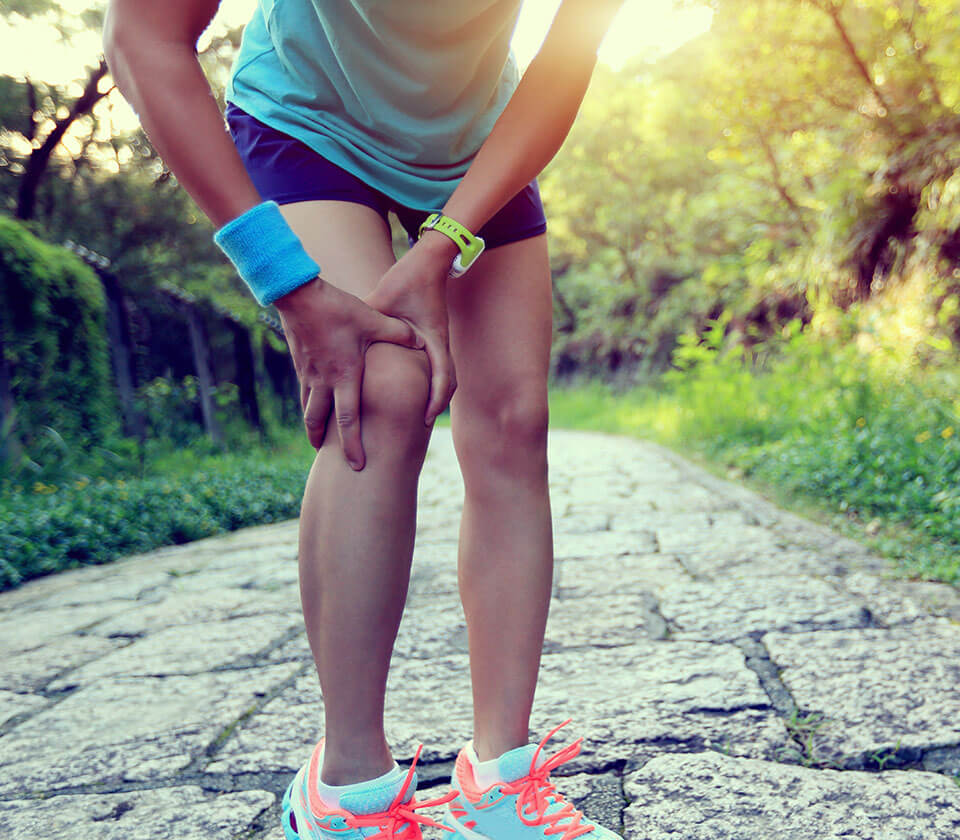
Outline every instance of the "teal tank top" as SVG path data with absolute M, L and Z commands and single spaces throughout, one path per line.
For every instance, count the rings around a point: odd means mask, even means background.
M 230 71 L 225 98 L 267 125 L 294 137 L 402 205 L 423 210 L 440 209 L 456 187 L 518 84 L 519 74 L 510 44 L 522 0 L 260 0 L 243 31 L 241 45 Z

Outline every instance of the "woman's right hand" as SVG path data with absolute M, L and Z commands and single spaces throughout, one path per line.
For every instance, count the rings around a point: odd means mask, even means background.
M 312 446 L 318 450 L 324 440 L 332 402 L 342 450 L 347 461 L 355 471 L 363 468 L 365 460 L 360 431 L 360 401 L 365 351 L 371 343 L 383 341 L 422 350 L 424 345 L 411 326 L 404 321 L 378 312 L 359 298 L 328 283 L 318 277 L 275 300 L 300 384 L 300 396 L 307 436 Z

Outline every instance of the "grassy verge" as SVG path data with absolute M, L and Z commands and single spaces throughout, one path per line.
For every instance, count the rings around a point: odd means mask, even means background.
M 683 337 L 674 360 L 677 368 L 656 384 L 619 393 L 597 382 L 551 389 L 551 426 L 621 433 L 656 440 L 721 476 L 736 478 L 780 505 L 828 524 L 892 559 L 903 575 L 959 583 L 960 575 L 960 368 L 941 363 L 907 366 L 872 349 L 867 353 L 846 335 L 796 333 L 767 357 L 746 359 L 742 350 L 724 350 L 722 324 L 701 339 Z M 31 486 L 8 487 L 0 496 L 0 590 L 60 569 L 107 562 L 127 554 L 297 516 L 313 453 L 300 427 L 279 431 L 267 446 L 254 437 L 234 441 L 229 452 L 211 453 L 206 446 L 154 451 L 144 476 L 37 481 Z
M 208 455 L 185 448 L 157 458 L 147 476 L 92 480 L 84 478 L 58 483 L 38 481 L 31 486 L 11 490 L 0 497 L 0 590 L 10 588 L 31 578 L 78 566 L 109 562 L 122 556 L 170 544 L 181 543 L 255 524 L 263 524 L 298 516 L 303 489 L 313 453 L 300 429 L 282 433 L 275 444 L 265 448 L 252 435 L 248 446 L 236 446 L 229 452 Z
M 863 354 L 852 342 L 800 335 L 790 341 L 781 355 L 758 366 L 745 364 L 741 352 L 722 353 L 719 338 L 709 336 L 677 356 L 681 366 L 656 385 L 618 392 L 597 383 L 551 389 L 551 426 L 627 434 L 655 440 L 721 476 L 740 480 L 777 504 L 827 524 L 891 559 L 902 576 L 960 583 L 960 451 L 956 369 L 931 367 L 911 372 L 878 363 L 876 354 Z

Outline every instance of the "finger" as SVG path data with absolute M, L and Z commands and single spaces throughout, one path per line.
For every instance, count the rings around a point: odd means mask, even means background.
M 426 351 L 429 359 L 431 370 L 430 393 L 425 418 L 425 424 L 430 425 L 445 408 L 451 396 L 450 387 L 452 380 L 452 363 L 447 343 L 436 337 L 428 337 L 426 345 Z
M 423 338 L 419 335 L 409 323 L 399 318 L 385 315 L 376 311 L 374 328 L 369 335 L 371 341 L 383 341 L 397 344 L 415 349 L 423 349 L 425 345 Z
M 362 380 L 362 367 L 358 367 L 356 375 L 343 378 L 334 386 L 334 412 L 342 449 L 347 461 L 354 470 L 361 470 L 365 462 L 365 455 L 362 445 L 360 431 L 360 396 Z
M 317 450 L 321 447 L 325 434 L 330 411 L 330 395 L 329 390 L 318 387 L 309 389 L 304 406 L 304 423 L 310 444 Z

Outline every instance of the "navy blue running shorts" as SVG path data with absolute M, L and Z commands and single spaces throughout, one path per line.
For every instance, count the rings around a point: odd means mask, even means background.
M 301 141 L 263 123 L 233 103 L 228 101 L 225 112 L 228 127 L 248 174 L 264 201 L 273 200 L 280 204 L 311 200 L 335 200 L 355 202 L 373 208 L 387 221 L 388 211 L 394 211 L 407 233 L 411 244 L 416 240 L 419 228 L 431 211 L 405 207 L 328 160 Z M 484 239 L 488 249 L 541 234 L 546 231 L 546 222 L 537 182 L 535 178 L 515 196 L 476 233 Z

